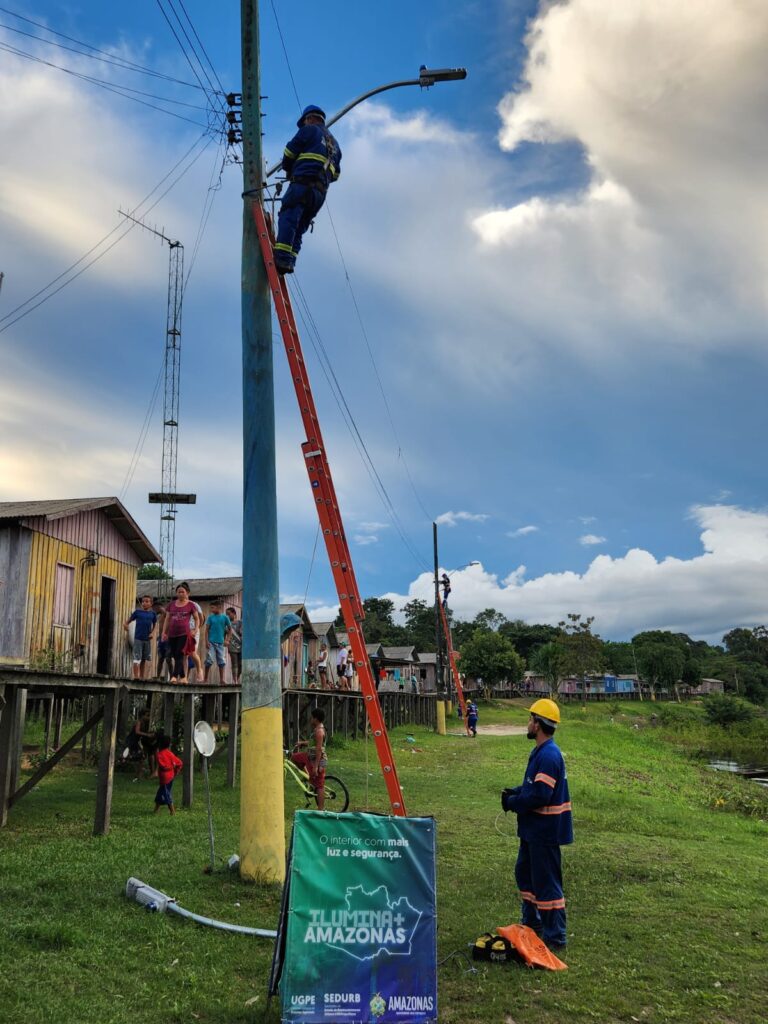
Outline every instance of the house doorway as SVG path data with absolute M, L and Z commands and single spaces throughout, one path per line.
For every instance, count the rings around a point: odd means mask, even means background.
M 99 617 L 97 657 L 96 669 L 97 673 L 106 675 L 110 673 L 114 635 L 115 597 L 116 583 L 115 579 L 103 576 L 101 582 L 101 596 Z

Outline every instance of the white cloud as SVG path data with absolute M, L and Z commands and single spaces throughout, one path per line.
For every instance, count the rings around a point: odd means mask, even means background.
M 486 514 L 475 514 L 464 511 L 452 512 L 454 511 L 448 511 L 437 516 L 435 522 L 439 525 L 444 525 L 450 527 L 454 527 L 460 522 L 476 522 L 481 523 L 486 521 L 490 516 Z
M 534 525 L 527 525 L 507 533 L 507 536 L 514 538 L 526 536 L 539 531 L 539 527 Z
M 584 534 L 579 539 L 579 543 L 584 546 L 593 546 L 600 545 L 606 542 L 606 537 L 593 534 Z
M 476 566 L 453 574 L 451 604 L 459 618 L 471 618 L 484 608 L 493 607 L 511 618 L 555 624 L 571 611 L 596 616 L 595 628 L 605 637 L 621 639 L 648 628 L 668 629 L 718 641 L 727 630 L 736 626 L 752 626 L 768 622 L 768 594 L 764 585 L 768 568 L 768 511 L 751 511 L 732 505 L 695 506 L 689 515 L 701 530 L 702 554 L 686 560 L 669 556 L 659 559 L 646 550 L 634 548 L 618 559 L 599 554 L 582 574 L 570 571 L 550 573 L 526 581 L 522 565 L 503 579 Z M 398 606 L 415 597 L 433 601 L 433 579 L 426 572 L 411 583 L 407 595 L 387 594 Z
M 366 546 L 378 543 L 379 539 L 377 535 L 368 533 L 370 534 L 355 534 L 353 537 L 354 542 L 360 546 Z

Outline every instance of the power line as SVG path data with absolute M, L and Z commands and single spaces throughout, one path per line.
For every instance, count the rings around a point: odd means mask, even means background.
M 227 156 L 226 140 L 222 140 L 216 153 L 212 171 L 204 202 L 200 220 L 192 251 L 191 258 L 183 285 L 182 294 L 185 293 L 205 232 L 212 210 L 216 196 L 221 188 L 223 172 Z M 218 180 L 214 183 L 218 172 Z M 221 155 L 221 162 L 218 161 Z
M 300 300 L 299 310 L 301 318 L 308 331 L 310 339 L 332 393 L 360 455 L 366 470 L 396 530 L 404 544 L 416 562 L 429 571 L 429 565 L 420 555 L 408 536 L 372 458 L 347 402 L 346 398 L 310 309 L 309 304 L 295 276 L 292 285 Z
M 227 93 L 224 88 L 214 66 L 202 41 L 185 7 L 183 0 L 178 0 L 181 8 L 204 55 L 220 89 L 222 94 Z
M 124 58 L 62 33 L 34 20 L 4 7 L 0 7 L 0 12 L 7 14 L 51 34 L 92 51 L 88 53 L 72 49 L 71 52 L 78 53 L 82 56 L 120 67 L 120 68 L 192 88 L 201 88 L 201 86 L 174 77 L 146 67 Z M 26 35 L 49 45 L 62 46 L 53 40 L 47 40 L 33 34 L 7 26 L 0 26 L 19 34 Z M 67 47 L 60 47 L 64 49 L 71 49 Z
M 83 255 L 44 287 L 0 319 L 0 334 L 43 304 L 72 282 L 104 256 L 128 234 L 136 225 L 131 223 L 111 244 L 83 266 L 77 273 L 66 277 L 124 225 L 124 221 L 117 225 Z M 150 213 L 177 183 L 181 180 L 207 149 L 212 140 L 208 138 L 205 144 L 180 173 L 144 212 L 143 217 Z M 134 216 L 148 200 L 206 136 L 202 135 L 161 181 L 131 212 Z M 63 278 L 67 278 L 53 291 L 48 290 Z M 41 300 L 30 307 L 29 304 L 42 295 Z
M 347 284 L 362 334 L 384 404 L 389 422 L 398 448 L 398 457 L 402 462 L 404 468 L 414 496 L 428 522 L 433 522 L 434 518 L 427 511 L 417 491 L 410 472 L 391 409 L 376 362 L 362 315 L 354 290 L 330 209 L 327 203 L 325 208 L 329 219 Z
M 293 89 L 300 112 L 302 107 L 287 50 L 274 2 L 274 0 L 271 0 L 271 6 L 275 20 L 277 29 L 281 43 Z
M 75 71 L 5 43 L 0 42 L 0 50 L 4 51 L 60 71 L 71 76 L 90 83 L 147 107 L 169 115 L 201 128 L 209 129 L 210 126 L 149 102 L 131 94 L 136 93 L 140 96 L 150 96 L 161 101 L 174 103 L 205 111 L 206 108 L 169 99 L 116 84 L 108 83 L 103 80 Z
M 122 500 L 131 484 L 146 440 L 159 393 L 164 374 L 165 362 L 165 353 L 159 371 L 140 430 L 129 465 L 118 496 Z
M 200 87 L 204 91 L 212 109 L 215 109 L 215 89 L 192 46 L 192 50 L 208 82 L 208 88 L 203 82 L 185 47 L 165 9 L 161 0 L 155 0 L 168 26 Z M 172 0 L 167 0 L 170 9 L 174 15 L 184 35 L 189 41 L 189 37 L 180 21 L 178 14 L 172 4 Z

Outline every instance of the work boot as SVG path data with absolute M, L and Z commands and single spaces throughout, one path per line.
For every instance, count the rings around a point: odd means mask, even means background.
M 288 274 L 292 274 L 294 271 L 294 267 L 290 265 L 281 263 L 275 261 L 275 267 L 278 274 L 282 276 Z

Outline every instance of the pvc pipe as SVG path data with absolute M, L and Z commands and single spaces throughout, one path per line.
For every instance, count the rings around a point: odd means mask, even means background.
M 277 932 L 273 930 L 261 929 L 227 923 L 198 915 L 186 910 L 178 905 L 174 899 L 133 877 L 128 879 L 125 892 L 126 896 L 144 906 L 151 911 L 163 913 L 170 912 L 194 921 L 200 924 L 213 927 L 224 931 L 267 938 L 277 938 Z

